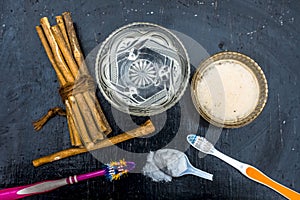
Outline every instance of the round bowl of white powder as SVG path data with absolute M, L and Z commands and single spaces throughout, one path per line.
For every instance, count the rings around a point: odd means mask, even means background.
M 250 123 L 261 113 L 266 103 L 268 94 L 268 88 L 265 76 L 262 70 L 256 62 L 247 56 L 236 52 L 223 52 L 214 55 L 201 63 L 193 77 L 191 89 L 192 99 L 196 108 L 202 117 L 212 124 L 220 127 L 231 128 L 237 128 Z

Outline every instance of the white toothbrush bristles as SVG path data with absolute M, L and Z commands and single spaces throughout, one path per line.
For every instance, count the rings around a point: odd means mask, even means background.
M 202 151 L 204 153 L 205 153 L 209 154 L 214 148 L 214 147 L 206 138 L 202 137 L 197 137 L 197 139 L 195 143 L 195 146 L 199 148 L 201 152 Z
M 203 152 L 204 153 L 209 154 L 213 153 L 214 149 L 214 147 L 206 138 L 195 135 L 189 135 L 187 138 L 190 144 L 196 148 L 197 149 Z

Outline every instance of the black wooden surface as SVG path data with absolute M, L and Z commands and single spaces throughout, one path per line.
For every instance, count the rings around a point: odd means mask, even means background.
M 300 103 L 299 84 L 300 70 L 299 66 L 300 2 L 296 0 L 240 0 L 157 1 L 44 1 L 40 0 L 8 1 L 0 0 L 0 7 L 0 94 L 0 189 L 37 182 L 42 180 L 60 178 L 75 174 L 92 171 L 100 168 L 102 162 L 89 153 L 80 155 L 36 168 L 32 167 L 31 160 L 70 147 L 66 119 L 62 117 L 53 118 L 38 134 L 33 129 L 31 122 L 37 119 L 51 107 L 58 105 L 63 106 L 58 93 L 58 84 L 56 76 L 48 60 L 35 31 L 41 17 L 47 16 L 53 24 L 55 16 L 65 11 L 71 11 L 83 49 L 86 55 L 115 29 L 130 22 L 141 21 L 152 22 L 185 34 L 189 36 L 199 43 L 211 54 L 226 50 L 237 51 L 248 55 L 257 61 L 265 72 L 269 87 L 269 96 L 267 104 L 261 115 L 252 124 L 235 130 L 224 129 L 216 147 L 231 156 L 240 160 L 256 166 L 274 179 L 291 188 L 300 191 L 300 166 L 299 123 Z M 221 161 L 210 156 L 200 159 L 196 150 L 185 146 L 187 154 L 193 165 L 214 174 L 214 181 L 210 182 L 193 176 L 186 176 L 174 179 L 171 183 L 156 183 L 139 173 L 133 173 L 118 181 L 111 183 L 102 178 L 93 179 L 76 185 L 68 186 L 49 193 L 27 198 L 31 199 L 250 199 L 285 199 L 275 192 L 246 178 L 234 169 Z M 204 135 L 209 125 L 202 119 L 193 123 L 181 115 L 182 104 L 177 104 L 162 116 L 165 122 L 153 137 L 132 140 L 117 146 L 129 152 L 145 153 L 165 147 L 177 134 L 187 134 L 196 127 L 197 133 Z M 123 114 L 112 109 L 98 91 L 98 95 L 104 110 L 113 128 L 114 134 L 121 133 L 122 129 Z M 120 156 L 111 147 L 101 153 L 107 158 L 115 159 Z M 181 141 L 177 141 L 175 145 L 186 144 L 183 136 Z M 145 119 L 131 117 L 138 123 Z M 189 96 L 189 87 L 186 92 L 187 100 Z M 184 126 L 186 130 L 179 129 Z

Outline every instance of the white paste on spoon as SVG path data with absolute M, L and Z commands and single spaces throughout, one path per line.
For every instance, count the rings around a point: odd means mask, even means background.
M 172 149 L 162 149 L 155 152 L 150 152 L 147 157 L 147 162 L 145 166 L 143 168 L 143 174 L 151 178 L 152 178 L 152 180 L 156 182 L 163 181 L 168 182 L 172 180 L 172 176 L 174 177 L 178 177 L 182 172 L 186 170 L 187 166 L 184 153 L 180 151 Z

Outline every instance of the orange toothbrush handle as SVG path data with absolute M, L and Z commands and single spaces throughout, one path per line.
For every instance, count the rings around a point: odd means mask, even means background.
M 258 182 L 267 186 L 276 191 L 285 197 L 292 200 L 299 200 L 300 198 L 300 194 L 278 183 L 267 176 L 257 169 L 253 167 L 249 166 L 246 170 L 246 175 L 250 178 Z

